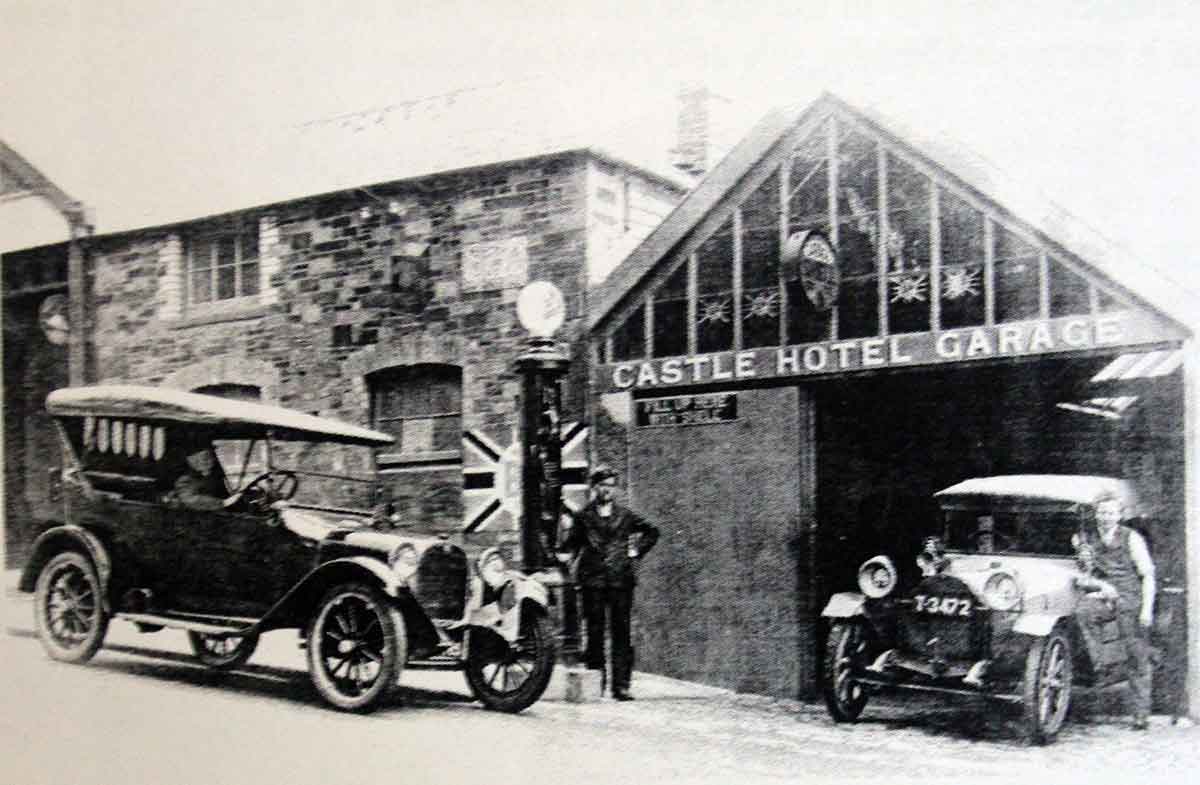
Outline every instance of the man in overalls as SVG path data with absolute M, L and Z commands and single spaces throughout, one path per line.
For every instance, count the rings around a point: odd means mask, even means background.
M 1137 531 L 1121 523 L 1124 513 L 1122 502 L 1114 495 L 1106 493 L 1097 498 L 1095 509 L 1096 533 L 1084 537 L 1094 568 L 1095 576 L 1110 584 L 1117 594 L 1117 621 L 1121 638 L 1126 643 L 1128 654 L 1128 677 L 1133 707 L 1133 728 L 1138 731 L 1147 729 L 1150 706 L 1152 670 L 1149 637 L 1152 622 L 1156 587 L 1155 568 L 1144 539 Z

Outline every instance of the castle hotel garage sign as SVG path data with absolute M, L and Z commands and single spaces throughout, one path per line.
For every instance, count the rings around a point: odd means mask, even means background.
M 1169 335 L 1157 322 L 1140 313 L 1126 311 L 1109 314 L 1016 322 L 993 326 L 821 342 L 802 345 L 734 351 L 611 364 L 600 367 L 598 384 L 608 390 L 648 389 L 751 380 L 807 376 L 887 368 L 1038 355 L 1156 343 L 1171 339 Z

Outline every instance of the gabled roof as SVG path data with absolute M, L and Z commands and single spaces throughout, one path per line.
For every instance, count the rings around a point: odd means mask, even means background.
M 610 275 L 601 290 L 593 297 L 588 329 L 596 329 L 638 286 L 668 253 L 689 235 L 712 210 L 716 209 L 743 178 L 769 153 L 805 121 L 832 113 L 853 119 L 983 201 L 1000 213 L 1034 230 L 1050 246 L 1096 270 L 1135 299 L 1167 316 L 1185 330 L 1192 332 L 1200 299 L 1158 270 L 1135 257 L 1027 185 L 1021 184 L 987 161 L 958 144 L 945 139 L 932 140 L 864 111 L 827 92 L 801 109 L 771 110 L 689 195 Z

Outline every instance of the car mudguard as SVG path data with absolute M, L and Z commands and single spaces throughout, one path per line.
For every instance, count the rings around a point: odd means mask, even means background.
M 854 592 L 840 592 L 831 596 L 821 614 L 825 618 L 849 618 L 862 616 L 865 603 L 865 599 L 862 594 Z
M 1047 636 L 1059 621 L 1065 617 L 1061 614 L 1031 613 L 1021 615 L 1014 624 L 1013 632 L 1039 637 Z
M 507 576 L 508 582 L 503 591 L 507 591 L 510 585 L 515 595 L 513 605 L 505 611 L 501 609 L 499 601 L 483 604 L 481 600 L 483 593 L 481 579 L 476 578 L 473 583 L 472 597 L 467 610 L 465 620 L 468 626 L 485 628 L 497 633 L 511 643 L 518 639 L 520 632 L 521 614 L 527 612 L 545 612 L 549 605 L 549 594 L 547 588 L 538 581 L 518 572 L 510 571 Z
M 32 592 L 35 588 L 38 575 L 45 564 L 58 553 L 67 550 L 84 550 L 95 567 L 100 584 L 103 609 L 106 613 L 111 613 L 111 605 L 108 596 L 108 587 L 112 571 L 111 562 L 107 549 L 98 537 L 87 529 L 73 524 L 63 524 L 51 528 L 42 533 L 34 542 L 31 556 L 24 567 L 18 586 L 22 592 Z
M 349 556 L 322 563 L 307 574 L 280 599 L 255 625 L 262 631 L 294 624 L 305 616 L 309 609 L 315 605 L 329 586 L 348 581 L 365 580 L 376 585 L 389 597 L 398 601 L 402 607 L 411 603 L 412 598 L 407 586 L 380 560 L 363 556 Z

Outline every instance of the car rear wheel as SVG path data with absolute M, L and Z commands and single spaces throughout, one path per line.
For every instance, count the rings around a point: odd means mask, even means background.
M 194 632 L 188 632 L 189 641 L 197 659 L 207 667 L 218 670 L 226 670 L 234 668 L 244 663 L 253 655 L 258 643 L 258 636 L 253 634 L 242 636 L 220 636 Z
M 65 552 L 57 555 L 44 566 L 37 579 L 34 600 L 35 626 L 39 639 L 51 658 L 65 662 L 82 663 L 92 658 L 102 645 L 109 621 L 103 609 L 100 581 L 91 560 L 77 552 Z
M 826 642 L 822 683 L 823 697 L 831 717 L 837 722 L 853 722 L 858 719 L 869 698 L 868 690 L 853 678 L 853 671 L 866 663 L 868 638 L 864 624 L 860 621 L 842 621 L 833 623 Z
M 1023 688 L 1023 728 L 1026 739 L 1034 744 L 1047 744 L 1054 741 L 1063 724 L 1069 707 L 1073 677 L 1071 647 L 1068 639 L 1059 629 L 1055 629 L 1047 637 L 1034 639 L 1027 654 Z
M 470 632 L 465 676 L 474 696 L 490 709 L 514 713 L 521 711 L 536 702 L 544 692 L 550 680 L 555 662 L 554 633 L 549 621 L 543 613 L 524 612 L 521 619 L 520 636 L 511 644 L 495 632 L 484 628 L 473 628 Z
M 406 631 L 402 615 L 377 588 L 363 583 L 350 583 L 337 586 L 327 593 L 318 606 L 309 634 L 307 652 L 310 677 L 322 698 L 336 708 L 349 711 L 365 711 L 373 708 L 397 680 L 407 657 Z

